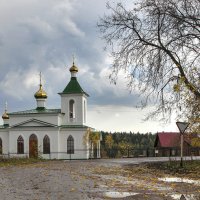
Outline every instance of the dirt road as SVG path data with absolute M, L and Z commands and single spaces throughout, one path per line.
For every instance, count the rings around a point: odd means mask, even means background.
M 183 193 L 187 199 L 194 200 L 200 200 L 200 180 L 175 179 L 169 179 L 166 174 L 156 174 L 155 171 L 149 171 L 145 166 L 135 165 L 127 165 L 127 162 L 115 162 L 111 160 L 92 160 L 88 161 L 51 161 L 18 166 L 0 167 L 0 200 L 64 200 L 115 199 L 131 199 L 140 200 L 144 199 L 161 200 L 163 199 L 168 200 L 179 199 Z

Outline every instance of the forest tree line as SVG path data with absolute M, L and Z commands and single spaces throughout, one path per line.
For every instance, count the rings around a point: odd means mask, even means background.
M 128 157 L 149 156 L 153 156 L 154 152 L 154 144 L 156 136 L 155 134 L 149 133 L 144 134 L 137 132 L 139 133 L 128 132 L 130 133 L 124 132 L 117 132 L 111 133 L 102 131 L 101 133 L 102 137 L 101 146 L 102 157 Z

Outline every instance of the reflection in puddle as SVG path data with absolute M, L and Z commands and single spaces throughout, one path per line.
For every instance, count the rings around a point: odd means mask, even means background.
M 172 194 L 174 195 L 169 195 L 175 200 L 180 200 L 181 196 L 181 194 Z
M 105 192 L 105 197 L 114 198 L 122 198 L 135 195 L 136 195 L 140 193 L 126 192 Z
M 171 177 L 168 177 L 164 178 L 158 178 L 158 180 L 166 182 L 170 182 L 183 183 L 187 183 L 191 184 L 200 185 L 200 181 L 187 179 L 183 178 L 171 178 L 173 177 L 169 178 Z
M 187 199 L 185 200 L 196 200 L 196 199 L 193 194 L 189 195 L 185 195 L 183 196 Z M 174 195 L 169 195 L 175 200 L 180 200 L 180 199 L 182 195 L 180 194 L 172 194 Z
M 97 187 L 102 188 L 108 188 L 108 186 L 106 185 L 100 185 Z
M 176 190 L 175 192 L 173 187 L 172 187 L 168 184 L 166 184 L 166 182 L 171 183 L 184 183 L 193 184 L 199 186 L 200 186 L 200 181 L 198 180 L 194 180 L 183 178 L 171 177 L 159 178 L 156 180 L 163 181 L 163 183 L 158 182 L 154 181 L 154 184 L 150 184 L 150 181 L 148 184 L 147 180 L 140 180 L 132 178 L 129 177 L 129 178 L 121 176 L 105 175 L 95 175 L 97 176 L 104 180 L 111 180 L 112 182 L 107 185 L 107 181 L 106 182 L 106 184 L 102 184 L 98 186 L 99 190 L 103 192 L 104 196 L 104 197 L 111 198 L 123 198 L 136 195 L 141 193 L 127 192 L 115 192 L 120 185 L 120 189 L 122 189 L 121 185 L 128 187 L 128 185 L 131 185 L 148 190 L 150 190 L 156 193 L 158 192 L 156 191 L 160 191 L 164 194 L 165 192 L 165 196 L 169 196 L 174 200 L 180 200 L 182 194 L 178 194 Z M 198 198 L 193 194 L 184 194 L 186 200 L 197 200 Z M 108 191 L 108 189 L 110 190 L 110 189 L 115 191 Z

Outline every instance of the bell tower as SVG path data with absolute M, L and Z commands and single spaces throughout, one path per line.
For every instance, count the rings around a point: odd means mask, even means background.
M 65 114 L 63 118 L 62 126 L 63 125 L 86 125 L 87 109 L 87 97 L 89 96 L 81 87 L 77 80 L 78 67 L 75 66 L 74 61 L 73 62 L 72 66 L 69 70 L 71 74 L 71 78 L 70 81 L 65 88 L 62 93 L 59 93 L 61 97 L 61 112 Z

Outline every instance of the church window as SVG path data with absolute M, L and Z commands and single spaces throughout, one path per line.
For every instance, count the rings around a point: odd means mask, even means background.
M 67 154 L 74 154 L 74 138 L 70 135 L 67 140 Z
M 74 100 L 70 100 L 69 103 L 69 117 L 71 118 L 75 118 L 75 104 Z
M 20 154 L 24 154 L 24 138 L 23 140 L 22 136 L 19 136 L 17 140 L 17 153 Z
M 43 139 L 43 154 L 50 154 L 50 138 L 46 135 Z
M 2 139 L 0 137 L 0 154 L 2 154 Z

